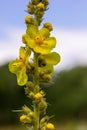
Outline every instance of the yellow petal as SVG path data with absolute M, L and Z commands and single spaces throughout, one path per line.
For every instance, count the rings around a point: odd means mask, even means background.
M 46 39 L 43 44 L 42 46 L 46 46 L 50 49 L 53 49 L 56 45 L 56 41 L 55 37 L 51 37 L 47 39 Z
M 55 65 L 60 62 L 60 55 L 58 53 L 54 52 L 51 53 L 47 55 L 42 56 L 44 57 L 46 63 L 51 65 Z
M 24 47 L 20 47 L 20 58 L 25 59 L 25 54 L 26 56 L 25 51 Z
M 23 67 L 22 68 L 17 74 L 17 79 L 18 85 L 22 86 L 26 84 L 28 79 L 28 77 L 26 73 L 26 67 L 25 66 Z
M 16 60 L 13 61 L 9 63 L 9 68 L 10 72 L 15 73 L 16 74 L 21 68 L 22 62 L 20 62 Z
M 44 28 L 40 29 L 38 35 L 40 35 L 46 38 L 48 38 L 50 35 L 50 31 L 46 28 L 42 27 Z

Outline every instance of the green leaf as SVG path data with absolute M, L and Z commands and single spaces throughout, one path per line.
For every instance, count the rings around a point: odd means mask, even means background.
M 54 65 L 58 64 L 60 61 L 60 55 L 58 53 L 54 52 L 51 53 L 46 55 L 44 55 L 45 62 L 48 64 L 53 65 Z

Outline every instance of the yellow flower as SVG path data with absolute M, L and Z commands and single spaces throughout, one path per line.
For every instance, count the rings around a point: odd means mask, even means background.
M 9 66 L 9 70 L 13 73 L 16 74 L 17 78 L 18 85 L 22 86 L 26 84 L 28 79 L 28 77 L 26 73 L 26 69 L 27 71 L 26 67 L 28 63 L 28 59 L 30 54 L 30 50 L 26 51 L 25 48 L 21 47 L 20 48 L 20 53 L 19 58 L 11 62 L 10 62 Z
M 26 35 L 25 40 L 28 46 L 33 49 L 33 51 L 37 52 L 38 53 L 45 54 L 49 54 L 51 50 L 55 47 L 56 43 L 56 41 L 55 37 L 50 37 L 50 33 L 49 29 L 48 29 L 44 27 L 42 29 L 38 30 L 38 28 L 36 26 L 32 25 L 28 25 L 26 32 Z
M 46 126 L 46 130 L 54 130 L 55 129 L 53 124 L 52 123 L 48 123 Z

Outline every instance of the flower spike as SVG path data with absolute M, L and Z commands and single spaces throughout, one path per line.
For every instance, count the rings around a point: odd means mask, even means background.
M 52 51 L 55 47 L 57 43 L 56 38 L 53 36 L 51 36 L 51 32 L 53 29 L 53 27 L 51 23 L 49 22 L 47 22 L 41 26 L 40 26 L 43 19 L 43 16 L 45 12 L 48 8 L 47 9 L 49 2 L 48 0 L 30 0 L 27 6 L 28 7 L 27 12 L 29 15 L 28 14 L 25 18 L 26 30 L 25 34 L 22 35 L 22 42 L 24 43 L 24 47 L 20 47 L 19 52 L 19 57 L 11 62 L 9 64 L 9 71 L 16 75 L 17 79 L 17 84 L 20 86 L 24 86 L 25 95 L 32 100 L 32 106 L 31 108 L 25 105 L 23 106 L 21 111 L 22 113 L 19 119 L 21 123 L 25 124 L 28 128 L 29 126 L 29 130 L 54 130 L 55 128 L 53 124 L 48 122 L 50 118 L 47 114 L 46 116 L 46 111 L 48 104 L 46 101 L 45 95 L 46 95 L 42 88 L 41 84 L 44 83 L 52 83 L 52 75 L 54 71 L 54 65 L 57 65 L 60 61 L 60 55 L 57 53 Z

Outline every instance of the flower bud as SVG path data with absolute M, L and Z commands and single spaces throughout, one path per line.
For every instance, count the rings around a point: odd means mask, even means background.
M 50 117 L 47 116 L 43 117 L 40 121 L 40 126 L 41 130 L 46 130 L 46 126 L 49 119 L 49 118 Z
M 34 93 L 32 92 L 30 92 L 29 96 L 30 98 L 34 98 Z
M 39 100 L 40 102 L 43 96 L 39 91 L 38 93 L 34 95 L 35 102 L 36 100 L 38 102 Z
M 49 1 L 47 0 L 45 0 L 45 5 L 48 5 L 49 3 Z
M 45 8 L 43 3 L 39 3 L 38 5 L 37 3 L 37 8 L 41 10 L 44 10 Z
M 48 122 L 49 118 L 50 117 L 46 116 L 42 118 L 40 122 L 41 125 L 47 122 Z
M 52 123 L 48 123 L 46 126 L 46 130 L 54 130 L 55 129 L 53 124 Z
M 44 113 L 47 107 L 47 105 L 46 101 L 42 100 L 39 104 L 39 107 L 41 114 L 43 111 Z
M 26 115 L 22 115 L 21 117 L 20 115 L 20 121 L 24 123 L 26 121 L 27 117 Z
M 52 77 L 51 76 L 50 74 L 44 74 L 43 79 L 48 82 L 49 81 L 50 81 Z
M 32 2 L 29 2 L 28 7 L 28 12 L 29 14 L 33 14 L 34 12 L 34 6 Z
M 32 0 L 32 4 L 35 5 L 36 5 L 41 1 L 39 0 Z
M 26 116 L 28 115 L 23 115 L 21 116 L 20 117 L 20 122 L 25 123 L 31 123 L 31 119 L 28 117 Z
M 26 16 L 25 19 L 25 23 L 27 24 L 32 23 L 32 16 Z
M 27 42 L 26 38 L 26 34 L 23 34 L 22 37 L 22 42 L 26 44 Z
M 30 81 L 28 81 L 26 85 L 26 87 L 28 87 L 30 91 L 33 91 L 34 89 L 33 83 Z
M 42 90 L 39 92 L 43 95 L 45 95 L 44 91 Z
M 40 89 L 39 85 L 36 85 L 34 90 L 36 91 L 34 92 L 38 92 Z
M 40 130 L 46 130 L 46 128 L 44 127 Z
M 25 87 L 24 90 L 25 90 L 25 94 L 28 96 L 29 96 L 30 90 L 28 87 Z
M 50 31 L 54 30 L 53 29 L 52 24 L 48 22 L 44 24 L 44 27 L 48 29 Z
M 30 118 L 34 118 L 34 112 L 32 110 L 29 114 Z

